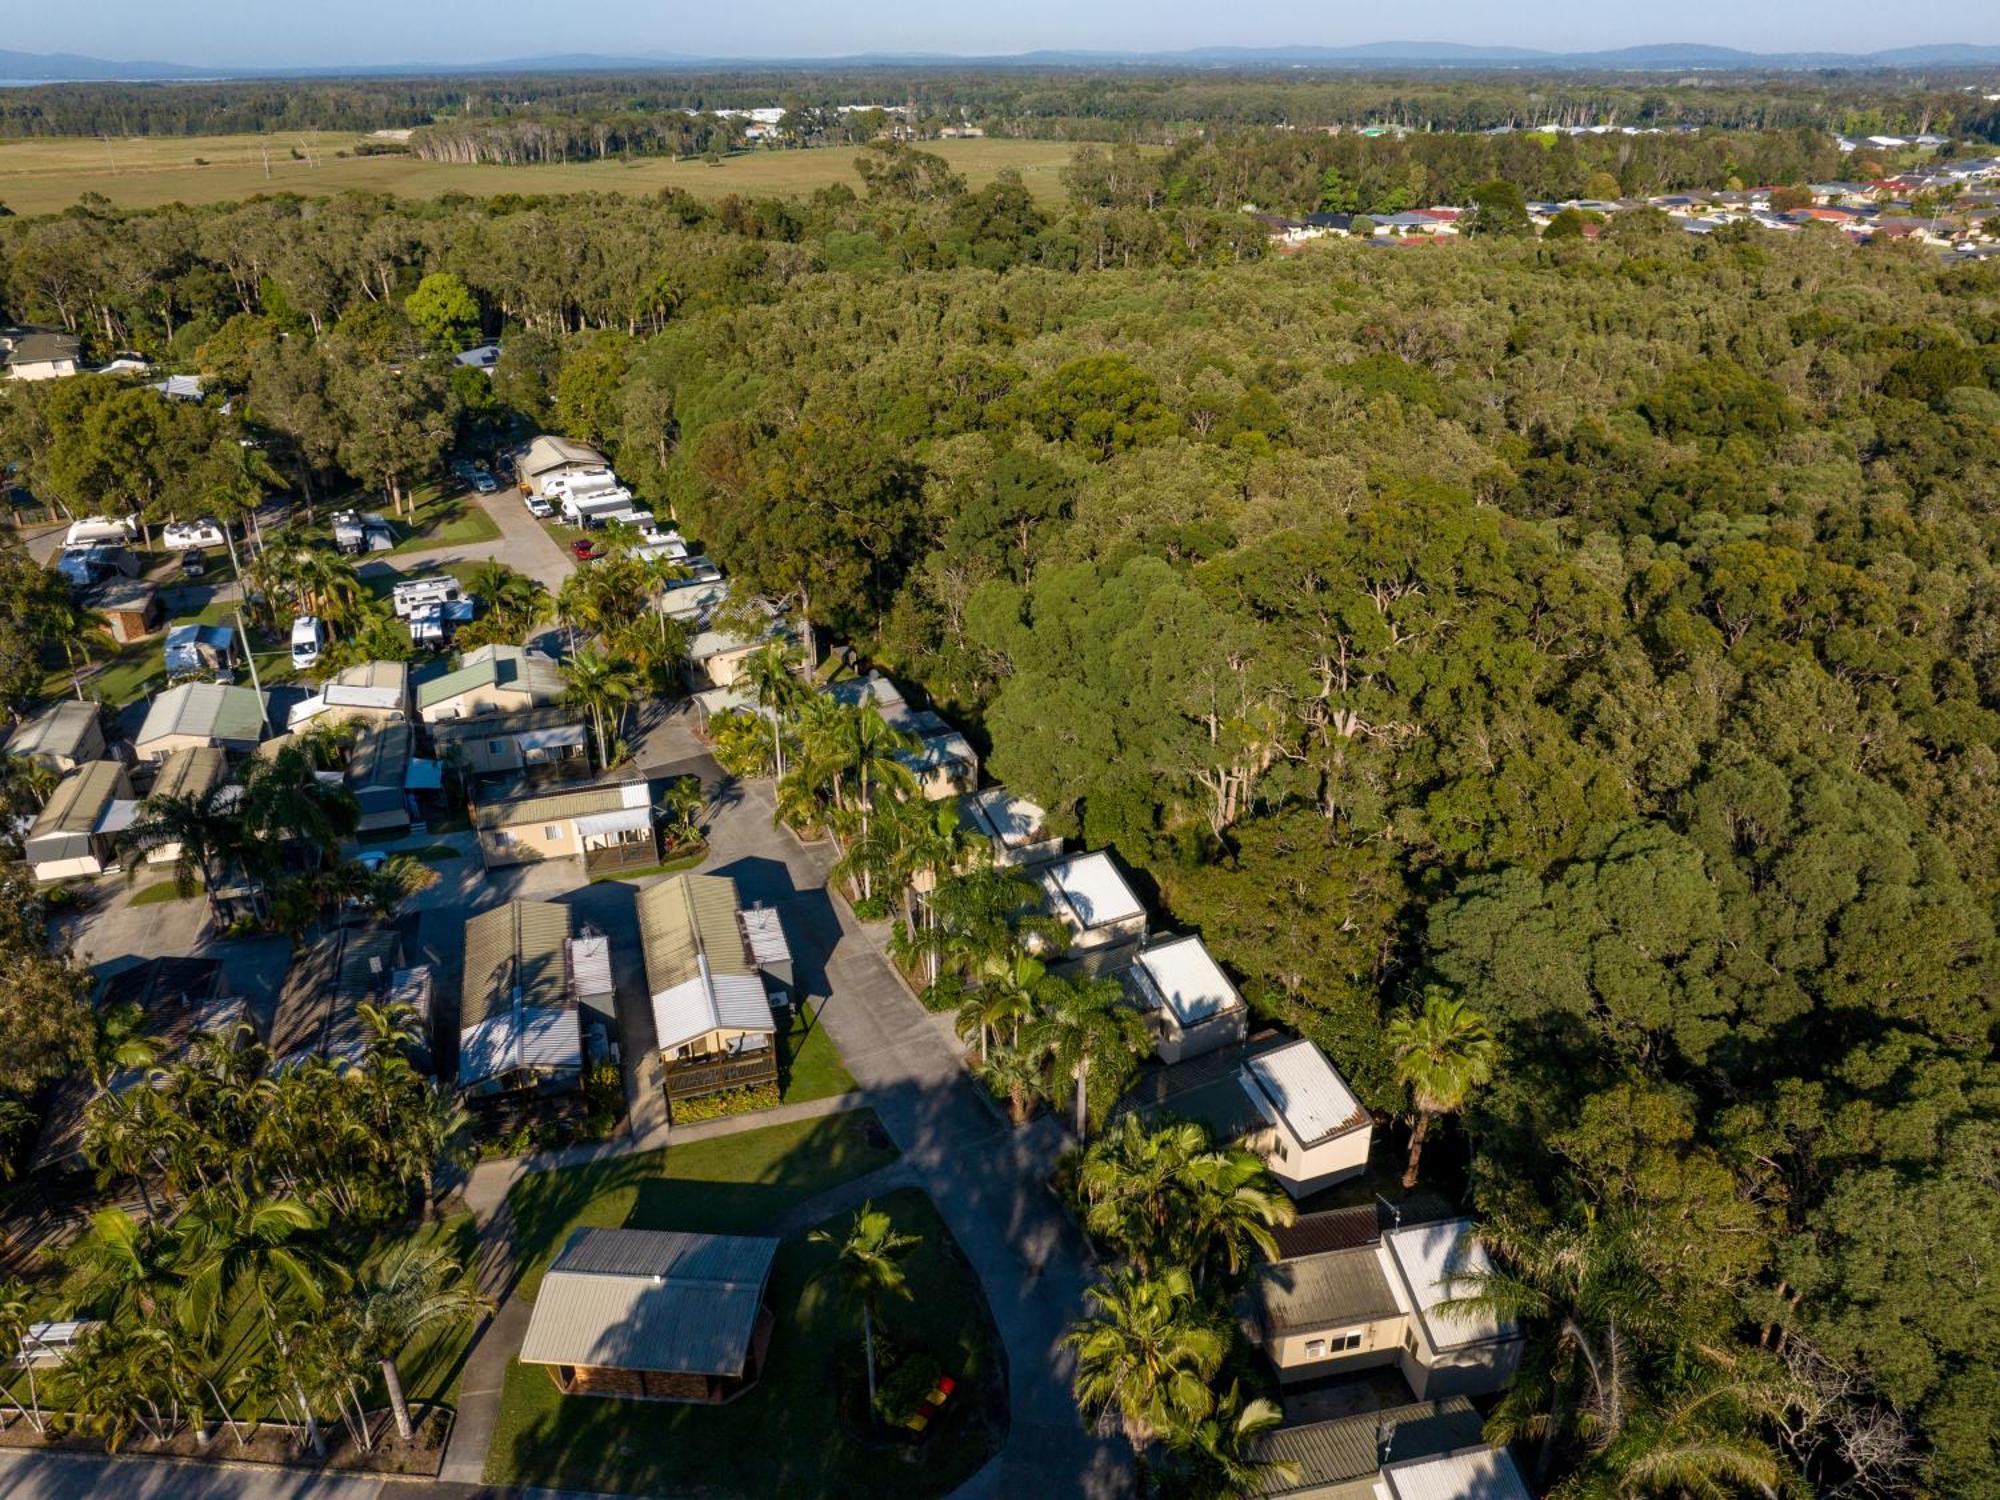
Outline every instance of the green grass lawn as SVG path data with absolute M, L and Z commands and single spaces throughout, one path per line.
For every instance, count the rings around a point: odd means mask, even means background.
M 141 907 L 172 902 L 187 899 L 196 899 L 202 893 L 199 885 L 185 897 L 181 895 L 172 879 L 166 879 L 140 888 L 126 904 L 130 907 Z
M 832 1097 L 852 1091 L 855 1083 L 816 1014 L 808 1015 L 804 1006 L 794 1007 L 790 1029 L 778 1039 L 782 1103 L 796 1103 Z
M 542 1368 L 509 1365 L 498 1427 L 488 1454 L 486 1482 L 629 1493 L 765 1496 L 850 1495 L 914 1496 L 946 1494 L 970 1477 L 1000 1447 L 1007 1418 L 1004 1358 L 979 1284 L 926 1194 L 905 1188 L 878 1200 L 901 1231 L 919 1238 L 902 1263 L 913 1296 L 884 1307 L 883 1334 L 891 1347 L 926 1350 L 957 1382 L 959 1390 L 922 1446 L 864 1446 L 839 1418 L 843 1394 L 859 1387 L 861 1337 L 857 1318 L 817 1274 L 831 1262 L 833 1250 L 796 1235 L 780 1247 L 768 1293 L 776 1325 L 762 1379 L 728 1405 L 713 1407 L 561 1396 Z M 634 1217 L 633 1223 L 686 1227 L 681 1217 Z M 839 1234 L 850 1220 L 843 1214 L 822 1227 Z
M 434 485 L 417 490 L 413 516 L 407 518 L 396 516 L 390 517 L 404 535 L 389 555 L 401 553 L 493 541 L 501 535 L 498 525 L 470 493 L 441 493 Z

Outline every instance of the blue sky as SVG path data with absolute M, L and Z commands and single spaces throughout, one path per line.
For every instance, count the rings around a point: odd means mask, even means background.
M 1561 0 L 1506 4 L 1493 0 L 1408 0 L 1394 7 L 1307 0 L 1021 0 L 999 5 L 913 0 L 749 0 L 721 6 L 641 0 L 328 0 L 74 0 L 66 6 L 11 0 L 0 46 L 24 51 L 71 51 L 104 57 L 232 66 L 468 62 L 569 52 L 608 52 L 623 55 L 825 56 L 866 51 L 1008 53 L 1044 48 L 1164 50 L 1211 45 L 1333 45 L 1413 38 L 1579 50 L 1668 41 L 1694 41 L 1762 50 L 1865 50 L 1942 41 L 2000 43 L 2000 8 L 1991 0 L 1943 0 L 1918 8 L 1885 7 L 1876 0 L 1680 0 L 1664 5 Z

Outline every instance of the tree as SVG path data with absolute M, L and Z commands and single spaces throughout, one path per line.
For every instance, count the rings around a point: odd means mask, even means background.
M 170 848 L 174 851 L 172 875 L 176 892 L 184 899 L 201 889 L 213 920 L 220 914 L 215 892 L 230 862 L 244 854 L 243 825 L 236 812 L 238 789 L 216 786 L 203 792 L 146 799 L 130 826 L 118 838 L 128 872 L 152 853 Z
M 1531 232 L 1532 226 L 1528 214 L 1525 196 L 1518 184 L 1496 178 L 1477 187 L 1471 193 L 1473 209 L 1465 224 L 1463 232 L 1481 235 L 1523 235 Z
M 30 1096 L 43 1084 L 84 1066 L 91 1053 L 97 1025 L 88 999 L 95 984 L 91 975 L 68 957 L 33 951 L 14 951 L 0 970 L 0 1088 L 20 1096 Z
M 0 1282 L 0 1349 L 7 1350 L 7 1358 L 24 1366 L 27 1374 L 30 1409 L 24 1410 L 9 1388 L 6 1398 L 39 1434 L 43 1429 L 35 1371 L 37 1360 L 23 1357 L 23 1345 L 29 1329 L 37 1321 L 32 1314 L 29 1290 L 26 1284 L 17 1278 L 10 1277 Z
M 1158 1439 L 1179 1440 L 1214 1412 L 1216 1403 L 1209 1383 L 1220 1368 L 1228 1347 L 1227 1338 L 1199 1306 L 1188 1271 L 1170 1266 L 1154 1277 L 1130 1267 L 1087 1289 L 1085 1298 L 1096 1311 L 1068 1329 L 1062 1343 L 1076 1354 L 1075 1397 L 1088 1420 L 1114 1414 L 1142 1466 L 1147 1448 Z
M 1411 1190 L 1417 1185 L 1422 1148 L 1431 1124 L 1436 1117 L 1461 1111 L 1474 1090 L 1491 1079 L 1499 1050 L 1483 1019 L 1463 1002 L 1437 987 L 1429 987 L 1417 1014 L 1398 1016 L 1390 1022 L 1388 1032 L 1397 1082 L 1409 1088 L 1415 1116 L 1403 1186 Z
M 788 719 L 807 693 L 797 675 L 789 649 L 783 641 L 770 641 L 745 658 L 741 671 L 760 709 L 770 719 L 773 762 L 778 776 L 782 777 L 786 771 L 784 748 L 785 730 Z
M 614 658 L 601 650 L 585 648 L 570 659 L 566 667 L 568 682 L 563 701 L 585 708 L 590 714 L 596 731 L 600 765 L 607 768 L 611 763 L 609 732 L 622 725 L 623 706 L 635 696 L 640 686 L 636 673 L 629 663 Z
M 356 1339 L 363 1352 L 377 1360 L 400 1438 L 410 1442 L 414 1431 L 397 1364 L 398 1355 L 413 1339 L 447 1326 L 467 1323 L 491 1312 L 492 1302 L 466 1280 L 463 1266 L 445 1248 L 406 1240 L 390 1251 L 379 1263 L 363 1271 L 356 1285 L 353 1313 Z
M 402 367 L 366 360 L 337 368 L 331 389 L 345 426 L 337 448 L 340 465 L 357 478 L 380 487 L 400 511 L 413 512 L 408 487 L 436 468 L 455 437 L 458 409 L 445 372 L 428 361 Z
M 1076 442 L 1103 460 L 1122 450 L 1162 440 L 1172 434 L 1176 422 L 1159 398 L 1158 385 L 1152 376 L 1121 355 L 1091 355 L 1065 363 L 1044 381 L 1033 398 L 1033 418 L 1046 436 L 1055 440 Z
M 461 278 L 449 270 L 427 274 L 404 300 L 404 310 L 414 325 L 427 336 L 434 348 L 454 353 L 464 348 L 479 331 L 480 311 L 477 299 Z
M 960 1009 L 955 1023 L 961 1040 L 977 1037 L 981 1064 L 990 1059 L 990 1041 L 1002 1029 L 1008 1033 L 1006 1046 L 1019 1046 L 1021 1027 L 1036 1014 L 1036 995 L 1046 974 L 1045 966 L 1031 954 L 1019 953 L 1006 958 L 994 956 L 979 967 L 980 984 Z
M 838 1236 L 826 1230 L 813 1230 L 808 1236 L 809 1243 L 835 1246 L 835 1259 L 815 1275 L 835 1278 L 843 1299 L 861 1311 L 869 1408 L 873 1414 L 876 1400 L 874 1328 L 883 1298 L 912 1296 L 899 1261 L 919 1237 L 896 1232 L 890 1215 L 865 1202 L 855 1215 L 844 1235 Z
M 1047 1056 L 1055 1079 L 1066 1080 L 1074 1102 L 1074 1126 L 1079 1140 L 1087 1139 L 1092 1068 L 1096 1067 L 1107 1079 L 1103 1092 L 1110 1098 L 1134 1061 L 1151 1046 L 1143 1017 L 1126 1002 L 1116 981 L 1058 979 L 1046 982 L 1040 994 L 1041 1013 L 1026 1033 L 1027 1042 Z
M 1268 1457 L 1261 1440 L 1283 1424 L 1283 1411 L 1274 1401 L 1261 1397 L 1245 1400 L 1235 1381 L 1210 1415 L 1195 1423 L 1183 1436 L 1177 1450 L 1175 1467 L 1164 1476 L 1163 1494 L 1185 1500 L 1219 1500 L 1223 1497 L 1256 1496 L 1300 1484 L 1302 1466 L 1293 1460 Z

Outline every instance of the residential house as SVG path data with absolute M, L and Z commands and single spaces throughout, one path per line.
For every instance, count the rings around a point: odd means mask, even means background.
M 662 592 L 658 606 L 662 613 L 697 630 L 704 628 L 726 601 L 730 585 L 719 577 L 701 580 L 691 580 L 669 587 Z
M 107 631 L 117 644 L 130 644 L 154 633 L 164 624 L 165 615 L 157 585 L 146 579 L 114 577 L 88 588 L 80 599 L 84 609 L 103 620 Z
M 430 738 L 437 756 L 473 776 L 513 775 L 526 772 L 549 780 L 587 777 L 590 771 L 589 734 L 581 709 L 557 703 L 501 713 L 491 713 L 472 718 L 439 720 L 430 726 Z
M 735 882 L 728 877 L 683 874 L 641 891 L 637 899 L 642 951 L 668 1103 L 728 1089 L 774 1084 L 777 1080 L 776 1023 L 744 924 Z
M 415 685 L 415 700 L 419 719 L 428 724 L 492 714 L 506 714 L 556 704 L 567 690 L 567 680 L 560 665 L 551 657 L 525 647 L 495 643 L 465 654 L 457 667 L 420 678 Z
M 1377 1492 L 1380 1500 L 1531 1500 L 1531 1494 L 1507 1448 L 1477 1444 L 1442 1454 L 1406 1459 L 1383 1465 Z
M 163 1065 L 184 1057 L 196 1037 L 211 1033 L 235 1037 L 243 1026 L 255 1023 L 242 997 L 222 994 L 223 965 L 215 958 L 174 956 L 145 959 L 113 974 L 100 987 L 94 1001 L 98 1014 L 118 1012 L 136 1016 L 136 1036 L 150 1045 L 154 1064 Z M 83 1149 L 86 1108 L 97 1091 L 89 1077 L 79 1072 L 62 1081 L 52 1092 L 28 1166 L 38 1181 L 45 1183 L 50 1175 L 88 1172 Z M 106 1081 L 108 1091 L 121 1095 L 149 1078 L 149 1065 L 116 1069 Z
M 358 833 L 406 832 L 412 827 L 411 792 L 437 790 L 442 786 L 439 763 L 414 756 L 414 728 L 405 722 L 371 723 L 360 729 L 351 748 L 345 770 L 346 783 L 356 799 L 360 814 Z
M 569 907 L 546 901 L 514 901 L 471 917 L 464 927 L 465 948 L 459 1021 L 458 1087 L 471 1098 L 505 1093 L 552 1092 L 576 1088 L 582 1076 L 583 1048 L 576 993 L 570 972 L 571 918 Z
M 473 821 L 487 868 L 570 858 L 582 859 L 586 873 L 647 867 L 659 862 L 649 784 L 640 780 L 590 786 L 487 803 L 474 808 Z
M 96 760 L 85 763 L 62 779 L 23 839 L 23 858 L 40 882 L 99 875 L 117 864 L 116 834 L 129 825 L 138 806 L 124 766 L 114 761 Z
M 518 1361 L 544 1367 L 563 1394 L 720 1404 L 748 1390 L 760 1376 L 775 1321 L 765 1297 L 779 1239 L 630 1229 L 585 1228 L 574 1231 L 550 1265 L 538 1289 Z
M 517 461 L 517 472 L 521 481 L 538 493 L 547 493 L 550 483 L 571 475 L 610 471 L 609 461 L 602 452 L 588 444 L 546 434 L 533 439 Z
M 265 694 L 249 687 L 211 683 L 185 683 L 168 689 L 153 700 L 134 743 L 139 759 L 160 762 L 177 750 L 193 746 L 214 746 L 234 755 L 247 755 L 264 735 L 267 719 Z
M 737 683 L 747 659 L 770 641 L 786 639 L 787 631 L 782 621 L 773 615 L 763 626 L 709 626 L 691 637 L 687 649 L 688 681 L 692 690 L 729 688 Z
M 352 1064 L 364 1057 L 368 1036 L 358 1008 L 365 1002 L 384 1008 L 404 1003 L 416 1012 L 420 1036 L 418 1065 L 427 1069 L 432 1015 L 431 971 L 426 965 L 406 963 L 402 938 L 394 927 L 372 924 L 341 926 L 297 953 L 280 994 L 271 1040 L 273 1055 L 282 1065 L 318 1056 Z
M 893 715 L 884 715 L 893 728 L 916 737 L 919 743 L 915 749 L 898 751 L 895 758 L 912 773 L 919 791 L 926 800 L 936 801 L 963 796 L 978 786 L 979 757 L 965 736 L 933 711 L 913 709 L 903 703 Z
M 1244 999 L 1195 935 L 1157 939 L 1143 946 L 1126 976 L 1126 988 L 1145 1015 L 1154 1040 L 1154 1055 L 1169 1065 L 1245 1040 L 1247 1011 Z
M 1267 1479 L 1255 1492 L 1267 1500 L 1384 1500 L 1381 1478 L 1385 1464 L 1412 1462 L 1481 1445 L 1482 1417 L 1464 1396 L 1398 1405 L 1315 1422 L 1285 1425 L 1254 1438 L 1252 1452 L 1259 1461 L 1288 1463 L 1297 1473 L 1289 1479 Z M 1485 1500 L 1484 1492 L 1473 1491 L 1450 1500 Z
M 57 332 L 25 332 L 12 337 L 4 351 L 8 377 L 24 381 L 38 381 L 72 376 L 78 372 L 80 341 L 73 335 Z
M 71 772 L 86 762 L 106 758 L 106 747 L 97 703 L 65 699 L 16 727 L 6 741 L 5 754 L 25 758 L 57 772 Z
M 373 661 L 346 667 L 325 682 L 316 693 L 292 705 L 287 715 L 287 729 L 294 732 L 322 719 L 332 724 L 349 722 L 374 725 L 405 722 L 409 716 L 409 668 L 407 662 Z
M 1285 1385 L 1393 1365 L 1419 1399 L 1493 1394 L 1512 1380 L 1520 1357 L 1522 1337 L 1513 1322 L 1483 1312 L 1443 1311 L 1440 1304 L 1470 1294 L 1473 1277 L 1493 1269 L 1471 1221 L 1461 1218 L 1397 1225 L 1399 1210 L 1376 1203 L 1306 1215 L 1273 1233 L 1280 1254 L 1257 1268 L 1247 1295 L 1249 1329 Z
M 226 756 L 221 749 L 210 746 L 188 746 L 172 753 L 161 763 L 146 794 L 147 800 L 200 797 L 221 783 L 227 770 Z M 151 864 L 172 863 L 180 857 L 181 844 L 174 842 L 156 845 L 146 852 L 145 861 Z
M 1038 868 L 1045 910 L 1069 929 L 1071 953 L 1135 942 L 1144 939 L 1147 920 L 1145 908 L 1107 853 L 1099 851 L 1060 858 Z
M 163 649 L 165 670 L 172 676 L 227 671 L 234 668 L 238 661 L 236 632 L 230 626 L 187 623 L 171 627 L 167 633 Z
M 960 799 L 960 826 L 986 840 L 994 865 L 1004 867 L 1032 866 L 1060 856 L 1064 840 L 1046 833 L 1044 809 L 1004 787 L 993 787 Z
M 1365 1170 L 1372 1142 L 1372 1118 L 1315 1043 L 1303 1039 L 1251 1055 L 1242 1067 L 1242 1087 L 1269 1128 L 1255 1144 L 1266 1153 L 1272 1173 L 1294 1198 L 1303 1198 Z
M 478 345 L 459 352 L 454 357 L 454 365 L 461 367 L 475 369 L 491 377 L 498 366 L 503 347 L 498 341 Z

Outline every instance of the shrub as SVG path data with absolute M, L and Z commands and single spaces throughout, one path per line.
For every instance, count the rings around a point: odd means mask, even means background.
M 874 1417 L 880 1422 L 891 1427 L 899 1426 L 914 1413 L 945 1372 L 938 1359 L 927 1350 L 920 1349 L 909 1352 L 885 1374 L 878 1372 Z
M 780 1101 L 777 1084 L 764 1084 L 728 1090 L 674 1103 L 669 1107 L 673 1123 L 684 1124 L 727 1117 L 776 1106 Z

